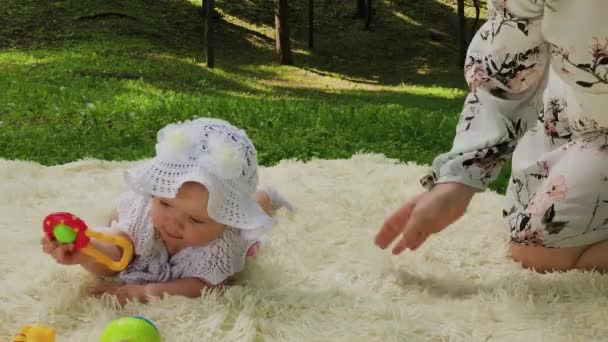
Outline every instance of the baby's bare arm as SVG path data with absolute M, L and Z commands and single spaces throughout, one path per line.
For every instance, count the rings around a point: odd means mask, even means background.
M 115 276 L 118 272 L 110 269 L 104 264 L 98 262 L 91 257 L 87 256 L 80 264 L 83 268 L 91 273 L 101 276 Z M 102 253 L 115 260 L 119 260 L 122 256 L 122 250 L 117 246 L 103 242 L 95 240 L 91 240 L 90 245 L 97 249 Z M 119 234 L 127 238 L 126 234 L 119 233 Z
M 200 297 L 203 289 L 213 287 L 198 278 L 182 278 L 174 281 L 158 283 L 151 283 L 144 285 L 144 296 L 161 297 L 166 294 L 171 295 L 178 295 L 193 298 Z
M 91 293 L 95 296 L 100 296 L 107 294 L 115 296 L 122 305 L 126 304 L 127 302 L 136 300 L 144 303 L 148 301 L 150 297 L 161 297 L 166 294 L 171 295 L 184 296 L 190 298 L 200 297 L 204 288 L 211 288 L 214 287 L 197 278 L 184 278 L 182 279 L 162 283 L 136 284 L 118 284 L 111 282 L 102 283 L 95 288 Z
M 89 272 L 101 276 L 113 276 L 120 272 L 109 269 L 106 265 L 99 263 L 89 256 L 81 264 L 82 267 Z M 114 260 L 118 260 L 122 257 L 123 251 L 117 246 L 97 240 L 91 240 L 90 244 L 101 252 Z M 111 217 L 108 223 L 111 226 L 113 222 L 118 220 L 118 210 L 112 209 Z M 109 233 L 109 234 L 122 236 L 130 240 L 129 236 L 112 228 Z
M 273 214 L 272 203 L 270 197 L 266 192 L 262 191 L 256 191 L 253 196 L 256 201 L 260 206 L 268 215 L 272 215 Z

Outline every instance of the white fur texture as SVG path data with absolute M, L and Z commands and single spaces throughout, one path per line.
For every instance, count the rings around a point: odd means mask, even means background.
M 521 268 L 507 257 L 506 234 L 500 215 L 502 196 L 488 192 L 477 196 L 465 218 L 442 234 L 433 237 L 417 252 L 394 256 L 373 246 L 373 238 L 384 217 L 409 197 L 420 191 L 418 180 L 425 170 L 421 166 L 401 164 L 377 155 L 359 155 L 347 160 L 299 162 L 285 161 L 274 167 L 261 169 L 261 181 L 275 186 L 292 201 L 298 210 L 294 215 L 282 210 L 277 215 L 280 223 L 271 234 L 270 243 L 233 286 L 222 294 L 212 294 L 196 299 L 173 297 L 143 305 L 131 304 L 120 310 L 109 299 L 99 300 L 87 297 L 86 289 L 97 280 L 78 268 L 56 265 L 40 251 L 41 221 L 46 214 L 56 211 L 72 211 L 93 226 L 103 225 L 109 217 L 114 197 L 124 190 L 122 172 L 128 163 L 87 160 L 54 167 L 44 167 L 35 163 L 0 160 L 0 338 L 7 341 L 24 324 L 46 324 L 58 331 L 58 341 L 96 341 L 104 326 L 117 317 L 143 314 L 156 323 L 166 341 L 577 341 L 603 340 L 608 334 L 608 278 L 597 273 L 571 272 L 560 274 L 539 275 Z

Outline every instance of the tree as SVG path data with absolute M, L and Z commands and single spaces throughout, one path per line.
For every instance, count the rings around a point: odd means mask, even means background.
M 366 7 L 366 0 L 356 0 L 357 2 L 357 8 L 354 16 L 360 18 L 366 18 L 366 12 L 367 14 Z
M 312 50 L 314 46 L 314 0 L 309 0 L 308 3 L 308 18 L 309 22 L 308 29 L 308 48 Z
M 465 7 L 466 5 L 465 0 L 457 0 L 457 7 L 459 26 L 459 52 L 458 61 L 459 65 L 463 65 L 466 57 L 467 48 L 472 38 L 476 32 L 478 28 L 480 15 L 480 4 L 479 0 L 472 0 L 476 12 L 476 16 L 470 31 L 470 34 L 467 38 L 466 26 Z
M 203 35 L 204 43 L 204 47 L 207 67 L 214 68 L 214 56 L 212 36 L 213 36 L 212 23 L 213 16 L 214 12 L 214 0 L 203 0 L 204 26 L 204 31 Z
M 465 9 L 465 4 L 464 0 L 457 0 L 457 9 L 459 21 L 459 59 L 458 61 L 459 65 L 464 65 L 464 61 L 466 56 L 467 45 L 466 32 L 466 21 L 464 9 Z
M 480 14 L 480 5 L 479 0 L 473 0 L 474 8 L 475 6 L 476 15 L 475 20 L 471 29 L 470 39 L 469 40 L 473 39 L 472 38 L 475 34 L 479 26 Z
M 280 65 L 293 65 L 293 60 L 290 45 L 288 21 L 288 0 L 275 0 L 275 20 L 276 42 L 276 52 L 279 58 Z
M 372 15 L 373 13 L 372 4 L 372 0 L 356 0 L 356 11 L 354 15 L 355 18 L 360 18 L 365 20 L 365 27 L 368 31 L 370 28 Z
M 368 31 L 370 28 L 372 16 L 372 11 L 373 13 L 372 6 L 372 0 L 366 0 L 366 10 L 365 23 L 365 27 Z

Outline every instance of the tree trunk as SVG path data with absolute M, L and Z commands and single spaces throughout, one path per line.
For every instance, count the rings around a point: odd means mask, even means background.
M 365 27 L 368 31 L 369 30 L 371 25 L 372 11 L 372 0 L 366 0 L 366 18 Z
M 203 0 L 204 12 L 204 47 L 207 67 L 214 68 L 214 62 L 213 39 L 212 41 L 213 33 L 212 23 L 214 12 L 214 0 Z
M 367 14 L 366 7 L 366 0 L 356 0 L 357 2 L 357 9 L 354 16 L 360 18 L 366 18 L 366 12 Z
M 470 37 L 468 42 L 469 44 L 477 31 L 479 25 L 480 13 L 480 7 L 479 0 L 473 0 L 474 5 L 476 13 L 476 15 L 475 20 L 471 29 L 471 32 Z
M 466 56 L 467 45 L 466 40 L 466 26 L 464 10 L 464 0 L 458 0 L 457 3 L 458 9 L 459 31 L 459 54 L 458 61 L 459 65 L 464 65 L 464 63 Z
M 308 48 L 312 50 L 314 46 L 314 0 L 309 0 L 308 3 L 308 15 L 309 23 L 308 42 Z
M 290 45 L 288 22 L 287 18 L 288 10 L 288 0 L 275 0 L 275 20 L 276 42 L 276 52 L 279 58 L 280 65 L 293 65 L 293 60 Z

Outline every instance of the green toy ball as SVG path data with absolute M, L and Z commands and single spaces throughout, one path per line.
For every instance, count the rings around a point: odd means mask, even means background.
M 53 236 L 54 234 L 56 240 L 61 243 L 72 243 L 76 240 L 77 232 L 73 229 L 65 224 L 61 223 L 55 226 L 53 230 Z
M 100 338 L 100 342 L 161 342 L 161 337 L 159 331 L 153 323 L 144 317 L 138 316 L 131 316 L 118 319 L 111 322 L 103 331 Z

